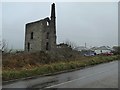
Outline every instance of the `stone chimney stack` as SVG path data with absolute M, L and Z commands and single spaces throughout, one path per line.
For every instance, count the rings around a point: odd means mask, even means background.
M 56 47 L 56 22 L 55 9 L 55 4 L 54 2 L 51 6 L 51 16 L 50 25 L 51 29 L 50 27 L 51 31 L 51 50 L 54 51 L 55 51 Z
M 55 3 L 53 3 L 51 9 L 51 20 L 56 18 L 55 15 Z

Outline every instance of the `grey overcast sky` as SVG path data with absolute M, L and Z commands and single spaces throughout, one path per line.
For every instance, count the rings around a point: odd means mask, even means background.
M 89 46 L 101 46 L 105 45 L 109 46 L 113 46 L 118 44 L 118 3 L 116 2 L 56 2 L 56 15 L 57 23 L 56 27 L 57 33 L 57 43 L 60 43 L 69 40 L 79 46 L 83 46 L 85 43 L 86 41 L 88 47 Z M 51 4 L 53 3 L 49 2 L 3 2 L 2 5 L 2 37 L 8 42 L 9 48 L 19 49 L 23 49 L 24 47 L 25 25 L 26 23 L 42 19 L 48 16 L 50 16 Z

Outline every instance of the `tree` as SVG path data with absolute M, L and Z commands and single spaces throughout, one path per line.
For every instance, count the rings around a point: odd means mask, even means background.
M 75 49 L 77 46 L 75 43 L 69 40 L 67 40 L 63 42 L 73 49 Z
M 5 39 L 3 39 L 0 45 L 1 45 L 2 49 L 2 52 L 7 52 L 8 50 L 8 45 Z
M 113 49 L 114 50 L 113 53 L 116 54 L 120 54 L 120 46 L 114 46 Z

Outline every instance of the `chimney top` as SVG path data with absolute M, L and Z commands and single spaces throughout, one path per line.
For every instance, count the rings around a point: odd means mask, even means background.
M 51 7 L 51 19 L 54 18 L 55 18 L 55 3 L 53 3 Z

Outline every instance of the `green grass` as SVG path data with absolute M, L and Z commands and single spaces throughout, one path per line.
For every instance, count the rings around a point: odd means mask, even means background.
M 14 69 L 3 69 L 2 73 L 2 77 L 3 81 L 11 80 L 16 79 L 28 77 L 32 76 L 41 75 L 47 74 L 49 73 L 53 73 L 66 70 L 74 69 L 88 66 L 92 65 L 101 64 L 99 63 L 109 62 L 114 60 L 118 60 L 120 56 L 116 55 L 117 56 L 98 56 L 90 57 L 86 57 L 82 60 L 77 59 L 68 61 L 63 61 L 62 59 L 62 61 L 46 64 L 45 64 L 31 68 Z

